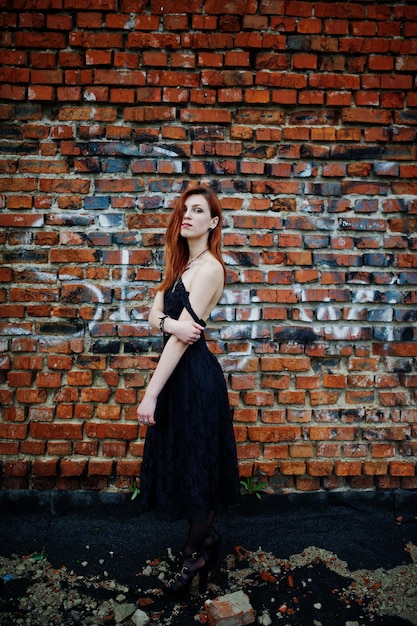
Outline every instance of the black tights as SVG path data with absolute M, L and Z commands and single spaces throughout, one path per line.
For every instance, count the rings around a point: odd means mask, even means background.
M 214 510 L 209 513 L 207 520 L 203 522 L 189 522 L 189 531 L 184 551 L 186 557 L 188 557 L 195 553 L 200 552 L 203 546 L 208 544 L 211 540 L 209 536 L 209 532 L 214 520 L 215 514 Z

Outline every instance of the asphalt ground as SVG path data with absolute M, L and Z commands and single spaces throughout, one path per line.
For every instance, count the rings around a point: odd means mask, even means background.
M 83 492 L 0 491 L 0 566 L 3 558 L 0 595 L 0 625 L 59 626 L 95 623 L 89 614 L 87 598 L 97 603 L 110 601 L 124 589 L 123 601 L 138 604 L 149 616 L 151 624 L 169 624 L 173 626 L 193 626 L 206 620 L 204 601 L 240 590 L 247 594 L 258 623 L 303 626 L 343 626 L 347 624 L 396 626 L 417 624 L 417 491 L 356 491 L 280 495 L 244 496 L 239 507 L 219 512 L 216 525 L 222 537 L 219 565 L 212 573 L 207 594 L 201 597 L 194 589 L 184 602 L 176 603 L 160 594 L 158 577 L 171 552 L 175 555 L 182 549 L 187 524 L 162 522 L 151 513 L 138 515 L 137 504 L 127 493 Z M 30 593 L 35 575 L 28 570 L 20 575 L 12 568 L 20 561 L 29 557 L 43 564 L 45 582 L 49 572 L 71 572 L 83 599 L 77 613 L 63 609 L 53 621 L 44 621 L 21 604 L 21 598 Z M 110 614 L 104 623 L 115 623 Z M 65 587 L 72 585 L 65 574 Z M 122 623 L 131 625 L 128 618 Z

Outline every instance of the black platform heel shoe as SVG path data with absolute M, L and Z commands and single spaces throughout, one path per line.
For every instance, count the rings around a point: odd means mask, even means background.
M 195 577 L 198 576 L 198 581 L 199 593 L 204 594 L 207 590 L 208 575 L 210 569 L 209 562 L 210 558 L 208 554 L 205 550 L 198 553 L 194 553 L 192 556 L 185 559 L 180 570 L 174 574 L 174 576 L 162 585 L 162 590 L 165 595 L 173 599 L 184 599 L 189 592 L 192 584 Z M 197 562 L 202 559 L 202 563 L 200 566 L 192 567 L 192 561 Z M 190 566 L 186 564 L 188 562 Z

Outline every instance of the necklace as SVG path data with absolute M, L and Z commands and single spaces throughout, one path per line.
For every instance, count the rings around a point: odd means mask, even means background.
M 185 267 L 184 271 L 186 271 L 191 265 L 194 262 L 198 259 L 210 249 L 208 248 L 205 249 L 195 257 L 188 262 Z
M 200 253 L 195 257 L 189 261 L 187 263 L 183 271 L 184 272 L 189 269 L 192 264 L 193 263 L 209 250 L 209 248 L 206 248 Z M 178 284 L 181 279 L 181 275 L 174 283 L 173 287 L 172 288 L 172 293 L 175 292 L 176 288 Z

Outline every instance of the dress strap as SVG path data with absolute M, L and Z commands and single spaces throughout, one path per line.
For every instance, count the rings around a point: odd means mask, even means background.
M 203 326 L 206 326 L 206 322 L 198 317 L 194 310 L 193 309 L 189 300 L 189 295 L 185 288 L 185 287 L 182 281 L 180 283 L 182 287 L 181 293 L 183 294 L 183 299 L 182 297 L 184 307 L 191 316 L 195 322 Z

